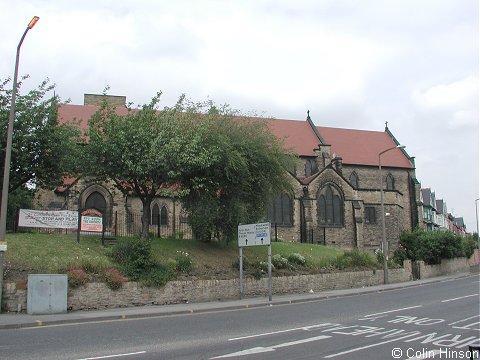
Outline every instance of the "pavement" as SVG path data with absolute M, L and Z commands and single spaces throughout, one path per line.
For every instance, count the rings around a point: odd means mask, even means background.
M 12 329 L 92 322 L 165 316 L 211 312 L 280 305 L 312 301 L 316 301 L 334 298 L 359 295 L 375 292 L 389 291 L 457 279 L 473 275 L 469 273 L 457 273 L 457 274 L 420 280 L 358 288 L 324 291 L 313 293 L 308 293 L 284 295 L 272 295 L 272 302 L 266 297 L 256 297 L 232 300 L 196 303 L 187 303 L 167 305 L 157 305 L 121 308 L 115 308 L 102 310 L 74 311 L 65 313 L 41 315 L 34 315 L 23 313 L 0 313 L 0 329 Z

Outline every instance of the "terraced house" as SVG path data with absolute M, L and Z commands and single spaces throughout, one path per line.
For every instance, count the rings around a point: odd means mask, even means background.
M 290 241 L 311 242 L 348 248 L 375 249 L 380 247 L 382 236 L 380 185 L 384 191 L 386 234 L 391 250 L 396 247 L 401 231 L 410 230 L 419 224 L 419 217 L 421 210 L 420 185 L 416 178 L 414 160 L 403 148 L 395 148 L 399 143 L 386 125 L 384 131 L 370 131 L 316 126 L 308 112 L 305 120 L 290 120 L 255 118 L 250 120 L 266 122 L 270 130 L 279 138 L 283 140 L 286 148 L 293 149 L 299 157 L 297 167 L 289 171 L 293 188 L 292 193 L 279 194 L 271 203 L 265 216 L 282 239 Z M 95 206 L 107 215 L 107 226 L 114 227 L 117 219 L 113 214 L 120 212 L 140 213 L 141 205 L 139 199 L 122 195 L 107 183 L 92 183 L 80 177 L 75 179 L 66 179 L 64 185 L 53 191 L 41 191 L 37 199 L 37 207 L 56 209 L 73 209 Z M 84 105 L 59 105 L 58 114 L 61 122 L 76 122 L 83 127 L 99 107 L 100 95 L 85 95 Z M 152 203 L 152 224 L 170 227 L 182 210 L 181 201 L 177 199 L 159 198 Z M 116 104 L 118 113 L 126 112 L 126 97 L 108 97 Z M 379 176 L 379 154 L 391 148 L 381 156 L 382 174 L 381 182 Z

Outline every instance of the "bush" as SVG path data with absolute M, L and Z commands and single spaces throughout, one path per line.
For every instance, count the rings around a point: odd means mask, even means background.
M 407 252 L 406 251 L 404 247 L 401 246 L 395 250 L 393 254 L 393 259 L 394 263 L 400 266 L 403 266 L 404 260 L 407 260 L 408 258 Z
M 359 268 L 363 269 L 366 268 L 371 269 L 377 267 L 377 261 L 370 254 L 365 252 L 361 252 L 357 249 L 351 251 L 347 251 L 342 255 L 337 257 L 334 264 L 337 268 L 341 270 L 351 268 Z
M 121 239 L 113 246 L 111 255 L 112 259 L 119 264 L 124 274 L 134 280 L 140 279 L 153 265 L 151 258 L 151 244 L 149 240 L 140 239 L 133 238 L 135 239 L 124 238 L 126 239 Z
M 462 257 L 466 255 L 466 249 L 461 237 L 458 236 L 449 231 L 445 232 L 439 231 L 425 231 L 422 229 L 417 229 L 413 232 L 403 232 L 400 239 L 400 243 L 405 250 L 406 256 L 413 261 L 422 260 L 427 264 L 439 264 L 442 259 L 448 259 L 458 257 Z
M 67 269 L 67 273 L 68 283 L 70 288 L 76 288 L 80 286 L 84 285 L 88 282 L 89 278 L 88 275 L 83 269 L 79 268 L 72 268 L 68 270 Z
M 188 273 L 192 270 L 193 264 L 192 258 L 191 258 L 187 252 L 179 251 L 177 251 L 177 255 L 175 259 L 176 263 L 176 270 L 183 273 Z
M 305 257 L 298 253 L 293 253 L 288 256 L 288 262 L 293 265 L 297 265 L 304 266 L 306 262 Z
M 478 248 L 478 241 L 476 237 L 471 235 L 462 239 L 462 244 L 464 255 L 465 257 L 470 258 L 473 254 L 475 249 Z
M 166 267 L 160 266 L 155 266 L 150 268 L 149 272 L 142 278 L 141 283 L 143 286 L 150 287 L 162 287 L 171 280 L 175 277 L 174 271 L 173 271 Z
M 272 256 L 272 264 L 275 268 L 280 269 L 288 268 L 289 263 L 288 259 L 287 259 L 283 257 L 279 254 L 276 254 Z
M 113 290 L 117 290 L 121 288 L 122 287 L 124 283 L 128 281 L 128 279 L 121 274 L 117 269 L 113 268 L 109 268 L 105 270 L 104 277 L 105 282 L 109 288 Z

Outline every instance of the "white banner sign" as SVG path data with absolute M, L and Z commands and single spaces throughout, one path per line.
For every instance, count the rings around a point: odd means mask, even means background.
M 78 213 L 75 211 L 66 210 L 56 211 L 45 211 L 24 209 L 20 209 L 19 214 L 19 222 L 18 226 L 23 227 L 46 228 L 76 229 L 78 228 Z

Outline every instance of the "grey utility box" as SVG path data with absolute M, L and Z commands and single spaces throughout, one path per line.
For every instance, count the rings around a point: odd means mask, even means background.
M 28 277 L 27 304 L 27 314 L 46 314 L 67 313 L 67 296 L 68 284 L 67 275 L 55 274 L 30 274 Z

